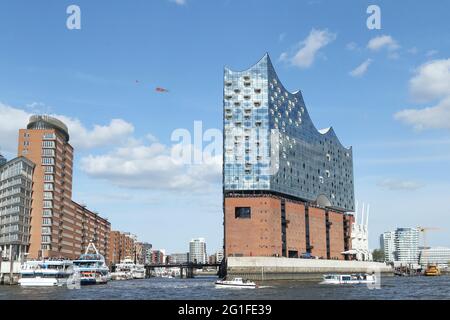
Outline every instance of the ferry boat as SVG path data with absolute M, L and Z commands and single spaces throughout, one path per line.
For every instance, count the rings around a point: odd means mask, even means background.
M 79 273 L 81 285 L 99 284 L 103 284 L 107 283 L 111 276 L 108 268 L 105 262 L 104 256 L 100 254 L 94 244 L 90 242 L 84 254 L 81 255 L 78 259 L 73 262 L 75 271 Z M 90 253 L 90 250 L 94 252 L 95 253 Z
M 372 274 L 373 275 L 365 274 L 352 274 L 348 275 L 344 274 L 328 274 L 323 276 L 323 281 L 319 284 L 375 284 L 376 282 L 376 276 Z
M 441 274 L 440 269 L 435 265 L 428 265 L 425 271 L 424 270 L 424 275 L 427 276 L 440 276 Z
M 74 269 L 72 261 L 64 260 L 45 260 L 43 261 L 28 261 L 21 266 L 20 273 L 19 285 L 23 287 L 41 287 L 62 286 L 67 284 L 69 279 L 74 275 Z
M 253 289 L 257 288 L 257 285 L 253 282 L 249 281 L 245 281 L 241 278 L 235 278 L 232 280 L 219 280 L 215 282 L 216 289 L 217 288 L 246 288 Z

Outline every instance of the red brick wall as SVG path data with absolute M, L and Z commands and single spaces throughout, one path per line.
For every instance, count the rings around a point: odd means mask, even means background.
M 267 196 L 260 197 L 225 197 L 225 256 L 281 256 L 282 252 L 281 231 L 281 198 Z M 286 199 L 286 218 L 288 222 L 286 228 L 286 239 L 287 251 L 297 251 L 299 256 L 306 251 L 305 218 L 305 207 L 303 203 Z M 309 220 L 310 242 L 312 246 L 311 255 L 327 259 L 326 234 L 326 214 L 324 208 L 309 207 Z M 341 252 L 345 251 L 343 229 L 344 218 L 342 213 L 329 211 L 330 231 L 330 255 L 332 259 L 345 259 Z M 235 207 L 251 207 L 251 219 L 235 218 Z
M 331 259 L 336 259 L 343 260 L 344 256 L 340 253 L 344 251 L 344 243 L 343 214 L 329 211 L 329 221 L 331 222 L 330 231 L 330 255 Z
M 311 246 L 314 246 L 310 253 L 314 256 L 322 257 L 326 259 L 327 255 L 326 243 L 326 239 L 325 210 L 320 208 L 309 207 L 309 222 L 310 240 Z
M 286 229 L 287 251 L 297 251 L 299 256 L 306 252 L 305 217 L 305 207 L 303 204 L 289 201 L 286 201 L 286 218 L 289 222 Z
M 258 197 L 234 198 L 230 197 L 225 199 L 225 246 L 226 256 L 240 255 L 247 256 L 272 256 L 277 255 L 281 256 L 282 251 L 281 238 L 281 200 L 270 197 Z M 251 219 L 235 219 L 235 207 L 251 207 Z

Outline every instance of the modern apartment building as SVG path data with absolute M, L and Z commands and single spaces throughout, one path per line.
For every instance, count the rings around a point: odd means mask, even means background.
M 343 259 L 347 257 L 342 253 L 351 249 L 350 233 L 353 217 L 345 213 L 354 211 L 354 194 L 352 149 L 343 147 L 332 128 L 317 130 L 310 118 L 300 91 L 292 93 L 286 90 L 279 79 L 267 54 L 256 65 L 244 71 L 234 71 L 225 67 L 224 76 L 224 159 L 223 164 L 224 200 L 224 242 L 225 256 L 273 256 L 298 257 L 303 253 L 330 259 Z
M 4 165 L 7 161 L 7 160 L 1 153 L 0 155 L 0 166 Z
M 110 261 L 109 250 L 109 246 L 111 227 L 111 223 L 106 219 L 102 217 L 97 213 L 87 209 L 86 205 L 79 204 L 73 201 L 72 202 L 71 211 L 75 213 L 74 217 L 76 220 L 75 238 L 74 247 L 77 248 L 80 246 L 81 252 L 85 252 L 90 242 L 94 243 L 100 254 L 104 256 L 107 263 Z M 78 251 L 74 253 L 77 255 Z
M 151 262 L 151 256 L 152 248 L 152 244 L 144 242 L 143 244 L 142 242 L 142 255 L 143 263 L 146 264 L 150 264 Z
M 32 178 L 35 165 L 29 160 L 23 157 L 19 157 L 7 162 L 5 158 L 0 155 L 0 252 L 1 258 L 17 261 L 18 260 L 22 261 L 29 248 L 30 242 L 30 228 L 32 212 Z
M 423 248 L 420 250 L 419 261 L 420 265 L 425 267 L 429 264 L 434 264 L 441 268 L 447 269 L 450 264 L 450 248 L 444 247 L 432 247 L 430 248 Z
M 395 246 L 396 250 L 395 255 L 395 260 L 403 264 L 417 264 L 419 259 L 419 236 L 420 232 L 419 228 L 398 228 L 395 232 Z
M 164 264 L 166 263 L 165 254 L 164 250 L 157 250 L 153 249 L 151 255 L 151 264 Z
M 188 263 L 189 261 L 189 253 L 174 253 L 169 256 L 169 263 L 172 264 L 181 264 Z
M 189 244 L 189 261 L 193 263 L 196 263 L 203 264 L 207 263 L 208 259 L 206 251 L 206 242 L 204 238 L 195 238 L 197 239 L 192 239 Z
M 384 249 L 385 259 L 386 262 L 393 262 L 396 264 L 408 265 L 406 264 L 418 264 L 419 260 L 419 242 L 420 228 L 398 228 L 394 231 L 389 231 L 382 234 L 381 239 L 382 248 Z
M 128 232 L 110 231 L 110 237 L 109 256 L 111 264 L 116 264 L 122 261 L 127 258 L 135 259 L 136 249 L 135 244 L 136 240 L 136 236 L 135 236 Z
M 395 261 L 395 232 L 393 231 L 388 231 L 383 233 L 380 237 L 380 247 L 383 249 L 385 258 L 385 262 L 391 262 Z
M 28 250 L 28 258 L 35 259 L 43 257 L 56 258 L 77 258 L 86 246 L 86 240 L 94 240 L 104 253 L 108 244 L 108 237 L 110 226 L 109 222 L 72 201 L 73 148 L 69 142 L 69 132 L 67 126 L 58 119 L 48 116 L 31 116 L 26 129 L 19 129 L 18 150 L 19 156 L 25 157 L 35 164 L 33 178 L 30 231 L 30 244 Z

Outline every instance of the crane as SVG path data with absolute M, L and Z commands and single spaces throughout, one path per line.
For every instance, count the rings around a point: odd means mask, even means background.
M 424 254 L 422 259 L 425 261 L 427 251 L 425 250 L 428 248 L 427 243 L 427 238 L 426 236 L 428 231 L 439 231 L 443 230 L 442 228 L 434 227 L 419 227 L 421 226 L 417 227 L 419 230 L 423 235 L 423 252 Z M 427 261 L 427 266 L 430 265 L 429 261 L 428 263 Z

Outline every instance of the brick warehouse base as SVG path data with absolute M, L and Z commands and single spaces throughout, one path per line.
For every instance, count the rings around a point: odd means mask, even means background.
M 323 259 L 343 260 L 347 258 L 341 253 L 350 249 L 351 224 L 354 216 L 319 207 L 300 201 L 273 194 L 226 194 L 224 201 L 224 228 L 225 256 L 272 256 L 296 258 L 306 252 Z

